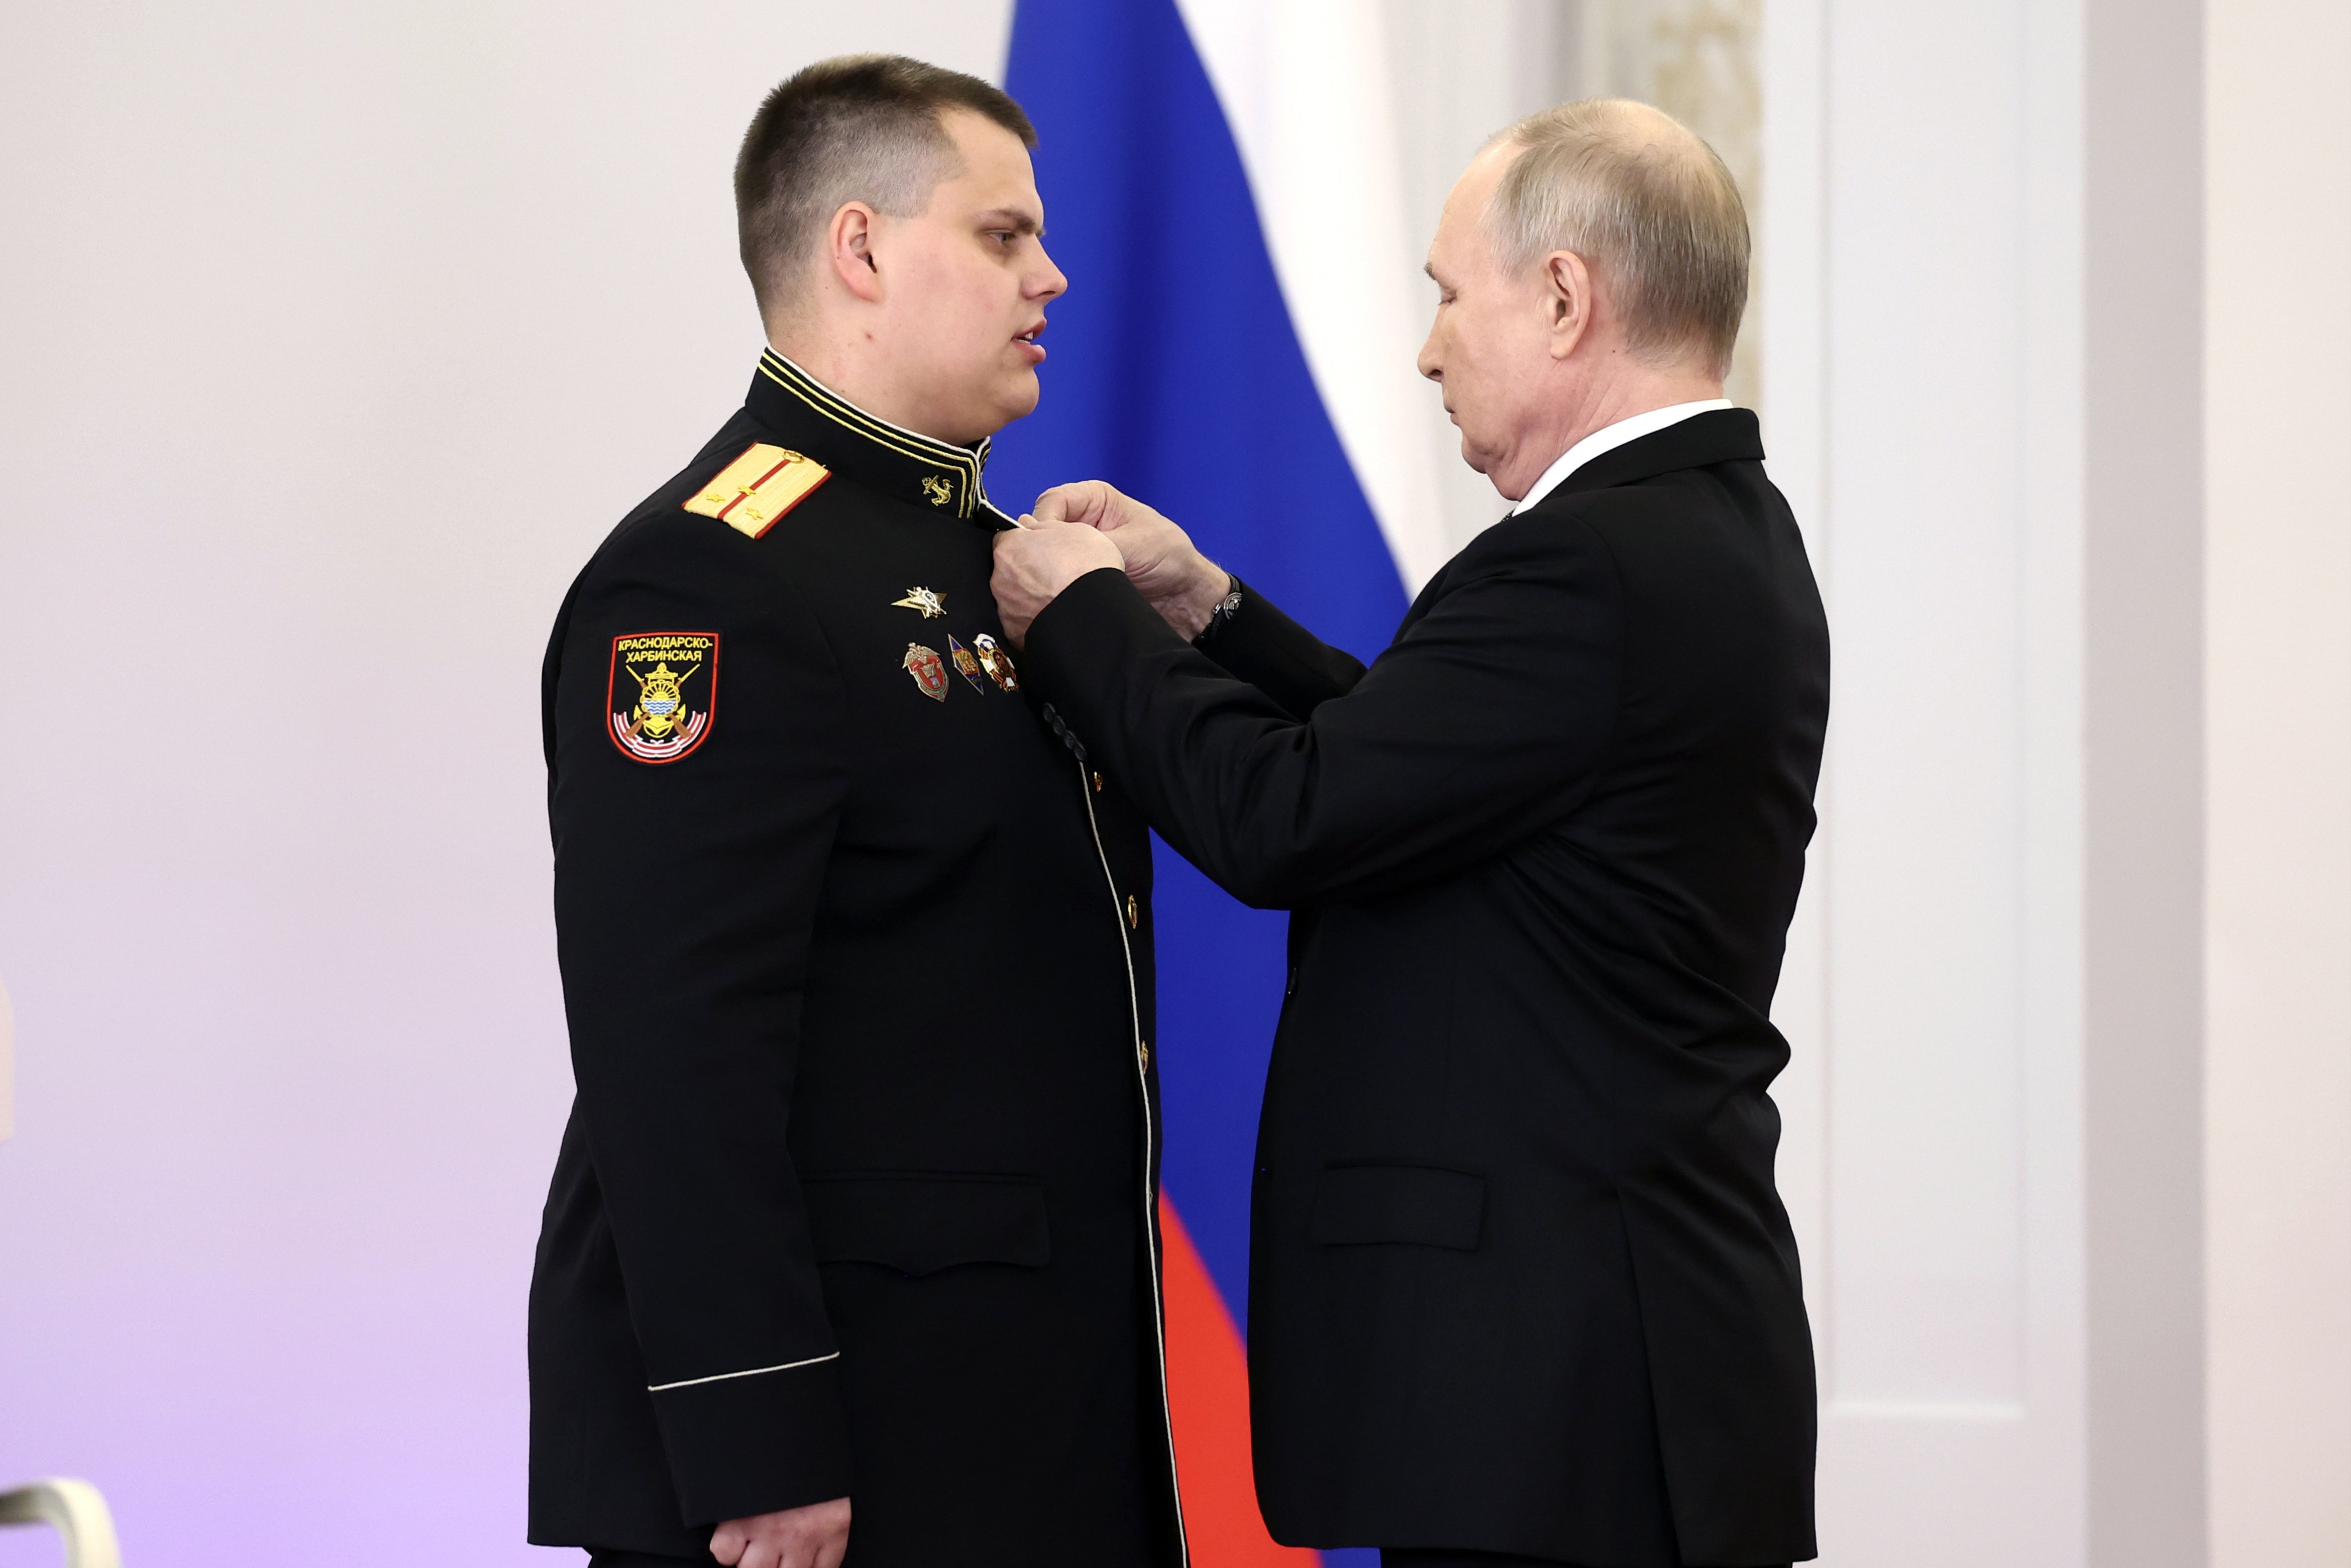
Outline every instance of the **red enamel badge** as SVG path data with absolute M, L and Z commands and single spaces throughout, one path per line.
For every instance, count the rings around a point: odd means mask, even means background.
M 947 675 L 945 662 L 936 651 L 918 643 L 910 643 L 904 662 L 904 666 L 925 695 L 937 701 L 944 701 L 947 691 Z
M 617 748 L 632 759 L 650 764 L 673 763 L 695 750 L 707 737 L 714 721 L 719 636 L 708 632 L 654 632 L 622 634 L 614 638 L 608 683 L 609 732 Z

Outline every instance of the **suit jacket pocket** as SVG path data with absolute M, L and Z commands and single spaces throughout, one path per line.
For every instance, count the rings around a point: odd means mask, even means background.
M 1353 1163 L 1326 1166 L 1320 1176 L 1311 1221 L 1311 1240 L 1324 1245 L 1411 1244 L 1472 1251 L 1479 1246 L 1486 1186 L 1484 1176 L 1440 1167 L 1394 1163 Z
M 805 1176 L 803 1185 L 817 1262 L 872 1262 L 915 1277 L 964 1264 L 986 1262 L 1042 1268 L 1050 1254 L 1045 1196 L 1039 1181 L 1018 1176 L 909 1173 Z

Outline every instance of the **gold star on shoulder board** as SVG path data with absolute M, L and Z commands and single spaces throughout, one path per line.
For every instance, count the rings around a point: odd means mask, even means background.
M 944 618 L 946 612 L 943 595 L 928 588 L 917 586 L 910 588 L 906 597 L 892 601 L 892 607 L 902 607 L 917 611 L 924 619 Z

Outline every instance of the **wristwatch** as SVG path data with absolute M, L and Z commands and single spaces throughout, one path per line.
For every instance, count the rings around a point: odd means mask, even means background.
M 1228 591 L 1213 609 L 1207 622 L 1200 633 L 1192 640 L 1195 645 L 1203 643 L 1236 615 L 1244 597 L 1242 587 L 1238 578 L 1228 572 Z

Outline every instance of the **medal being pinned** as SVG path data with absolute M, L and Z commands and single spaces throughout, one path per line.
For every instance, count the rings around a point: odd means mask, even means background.
M 1008 693 L 1018 691 L 1019 686 L 1018 673 L 1009 655 L 990 634 L 982 633 L 975 638 L 973 646 L 978 662 L 997 685 Z

